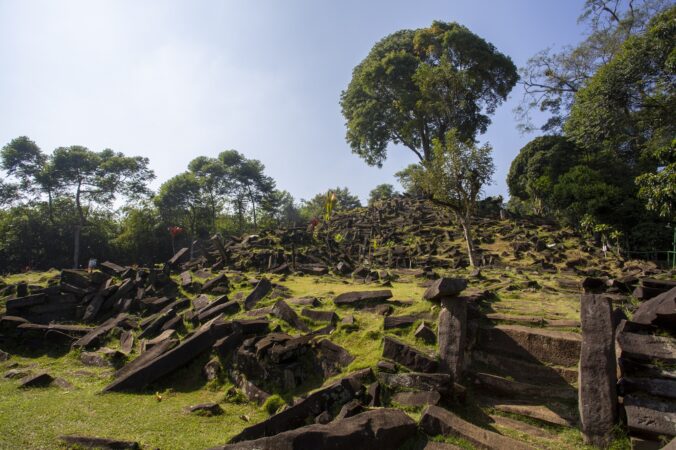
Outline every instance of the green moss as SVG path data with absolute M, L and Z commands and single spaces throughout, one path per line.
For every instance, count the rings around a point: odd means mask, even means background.
M 262 404 L 262 409 L 266 411 L 270 415 L 275 414 L 280 408 L 286 404 L 282 397 L 276 394 L 274 394 L 267 398 L 263 405 Z

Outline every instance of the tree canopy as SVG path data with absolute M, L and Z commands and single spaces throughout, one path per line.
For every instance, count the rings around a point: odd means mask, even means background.
M 365 59 L 354 69 L 352 79 L 348 87 L 341 95 L 341 105 L 347 128 L 346 138 L 353 151 L 371 165 L 381 166 L 387 156 L 387 147 L 391 143 L 404 145 L 414 152 L 421 161 L 432 159 L 432 146 L 435 139 L 443 142 L 448 132 L 454 128 L 462 140 L 474 140 L 477 134 L 485 132 L 490 122 L 489 117 L 506 98 L 518 79 L 516 68 L 510 58 L 501 53 L 492 45 L 462 25 L 435 21 L 430 27 L 414 30 L 401 30 L 386 37 L 376 44 Z
M 579 45 L 566 47 L 556 53 L 546 48 L 530 58 L 526 66 L 520 69 L 521 83 L 524 89 L 524 94 L 521 104 L 516 110 L 520 128 L 525 131 L 532 131 L 538 127 L 544 132 L 557 134 L 561 133 L 578 91 L 583 88 L 600 68 L 613 59 L 626 40 L 633 36 L 644 32 L 650 19 L 669 4 L 668 0 L 586 0 L 579 22 L 588 26 L 588 33 Z M 549 114 L 547 120 L 538 126 L 532 122 L 531 113 L 535 109 Z
M 370 206 L 379 201 L 388 199 L 398 194 L 393 185 L 386 183 L 377 186 L 371 190 L 369 194 L 368 205 Z

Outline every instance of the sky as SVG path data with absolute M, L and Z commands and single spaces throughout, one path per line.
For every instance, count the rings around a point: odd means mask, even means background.
M 535 53 L 547 47 L 559 48 L 579 41 L 585 29 L 576 22 L 585 0 L 338 0 L 209 0 L 59 0 L 0 0 L 0 146 L 19 136 L 29 136 L 47 153 L 60 146 L 82 145 L 98 152 L 106 147 L 130 155 L 147 156 L 157 177 L 150 185 L 156 189 L 169 178 L 186 170 L 189 161 L 198 156 L 215 156 L 225 149 L 236 149 L 247 157 L 261 160 L 279 188 L 288 191 L 300 201 L 332 187 L 346 186 L 365 202 L 371 189 L 382 182 L 397 185 L 394 174 L 417 159 L 410 150 L 392 145 L 383 168 L 370 167 L 352 152 L 345 140 L 345 122 L 339 106 L 340 92 L 347 87 L 353 70 L 378 40 L 400 29 L 414 29 L 428 26 L 435 20 L 458 22 L 496 46 L 520 67 Z M 518 85 L 492 118 L 492 125 L 478 140 L 493 145 L 496 170 L 493 184 L 485 188 L 485 195 L 508 195 L 505 179 L 514 156 L 534 135 L 520 135 L 513 111 L 524 94 Z

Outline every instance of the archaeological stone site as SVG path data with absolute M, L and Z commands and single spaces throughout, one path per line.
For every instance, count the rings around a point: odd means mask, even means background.
M 456 1 L 171 0 L 0 0 L 0 231 L 0 450 L 528 450 L 676 450 L 676 5 L 674 0 Z

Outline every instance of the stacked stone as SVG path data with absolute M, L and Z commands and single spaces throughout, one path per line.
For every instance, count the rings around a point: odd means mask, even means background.
M 632 316 L 631 321 L 623 320 L 618 327 L 616 333 L 616 342 L 619 349 L 619 363 L 621 370 L 621 377 L 619 381 L 619 394 L 622 398 L 621 407 L 624 411 L 633 446 L 644 448 L 660 448 L 660 443 L 666 439 L 676 439 L 676 374 L 673 368 L 676 362 L 676 286 L 671 289 L 641 303 Z M 676 443 L 672 442 L 667 448 L 672 448 Z
M 441 307 L 438 322 L 439 371 L 450 375 L 452 383 L 461 380 L 464 361 L 464 352 L 466 345 L 467 315 L 467 298 L 458 296 L 467 286 L 467 280 L 459 278 L 442 278 L 437 280 L 423 293 L 426 300 L 440 303 Z

